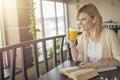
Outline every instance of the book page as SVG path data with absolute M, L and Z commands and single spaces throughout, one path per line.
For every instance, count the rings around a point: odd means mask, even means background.
M 75 80 L 87 80 L 96 76 L 99 75 L 97 70 L 96 69 L 88 68 L 86 69 L 81 69 L 74 72 L 70 73 L 69 77 Z
M 60 73 L 66 75 L 66 76 L 70 74 L 69 73 L 79 70 L 79 67 L 77 66 L 73 66 L 75 67 L 71 67 L 60 69 L 59 71 Z
M 117 69 L 117 67 L 99 67 L 101 68 L 97 68 L 98 72 L 102 72 L 112 70 Z

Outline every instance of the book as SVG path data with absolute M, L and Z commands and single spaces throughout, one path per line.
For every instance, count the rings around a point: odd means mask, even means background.
M 98 72 L 101 72 L 113 70 L 117 69 L 117 67 L 111 66 L 107 67 L 101 67 L 97 68 Z
M 98 70 L 93 68 L 81 69 L 77 66 L 72 66 L 74 67 L 69 67 L 60 69 L 59 72 L 64 75 L 71 79 L 76 80 L 86 80 L 90 79 L 99 75 L 98 71 L 96 71 Z

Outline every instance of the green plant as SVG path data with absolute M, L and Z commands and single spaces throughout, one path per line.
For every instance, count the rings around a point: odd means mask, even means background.
M 33 39 L 36 39 L 37 37 L 37 32 L 40 32 L 40 29 L 38 29 L 34 26 L 36 25 L 35 20 L 34 9 L 35 11 L 33 0 L 29 0 L 30 9 L 29 12 L 30 23 L 29 27 L 29 31 L 31 34 Z M 37 47 L 36 52 L 37 50 L 37 57 L 39 57 L 40 53 L 40 49 L 36 46 Z M 32 62 L 33 64 L 35 63 L 33 62 Z M 32 54 L 33 54 L 33 53 L 32 52 Z
M 53 54 L 53 47 L 50 47 L 48 50 L 48 51 L 47 55 L 50 56 L 54 55 Z
M 40 29 L 38 29 L 34 26 L 36 25 L 35 20 L 34 9 L 35 11 L 33 0 L 29 0 L 30 8 L 29 13 L 30 23 L 29 28 L 30 30 L 29 31 L 32 35 L 33 39 L 36 39 L 37 37 L 37 32 L 40 32 Z
M 56 41 L 56 49 L 59 49 L 60 47 L 60 43 L 61 39 L 59 38 L 57 38 Z
M 29 27 L 29 31 L 31 34 L 33 39 L 36 39 L 37 37 L 37 32 L 40 32 L 40 29 L 38 29 L 34 26 L 36 25 L 35 20 L 34 9 L 35 11 L 33 0 L 29 0 L 30 9 L 29 12 L 30 23 Z M 40 51 L 38 47 L 37 49 L 37 54 L 38 58 L 40 54 Z
M 56 41 L 56 50 L 59 50 L 60 48 L 60 43 L 61 39 L 59 38 L 57 38 Z M 52 56 L 53 54 L 53 47 L 52 46 L 48 49 L 47 53 L 48 51 L 47 55 L 49 56 Z
M 80 5 L 79 4 L 80 0 L 72 0 L 76 5 L 77 10 L 78 9 Z

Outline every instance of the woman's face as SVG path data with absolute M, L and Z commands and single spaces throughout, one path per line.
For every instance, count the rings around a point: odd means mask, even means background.
M 93 29 L 94 28 L 93 23 L 95 23 L 95 19 L 90 17 L 88 14 L 84 13 L 80 13 L 79 16 L 79 23 L 83 31 L 89 31 Z

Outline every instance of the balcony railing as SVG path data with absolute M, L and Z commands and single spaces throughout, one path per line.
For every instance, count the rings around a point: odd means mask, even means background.
M 5 80 L 5 76 L 3 60 L 3 54 L 7 53 L 8 54 L 10 53 L 11 54 L 10 69 L 10 80 L 15 80 L 15 76 L 16 74 L 15 70 L 16 64 L 16 55 L 18 54 L 17 49 L 21 50 L 20 51 L 19 54 L 21 54 L 21 57 L 22 69 L 21 69 L 24 76 L 23 77 L 24 80 L 28 80 L 27 72 L 25 52 L 26 47 L 31 47 L 32 51 L 33 58 L 34 68 L 36 80 L 39 76 L 40 77 L 39 69 L 39 65 L 38 65 L 39 63 L 37 53 L 37 44 L 41 42 L 42 44 L 43 53 L 43 57 L 45 65 L 45 70 L 46 72 L 50 71 L 48 69 L 47 51 L 46 46 L 46 41 L 51 40 L 53 41 L 53 63 L 55 68 L 57 65 L 57 57 L 55 56 L 57 56 L 56 52 L 57 54 L 56 49 L 56 39 L 59 38 L 61 39 L 60 52 L 60 61 L 61 63 L 64 62 L 63 55 L 63 46 L 65 38 L 66 35 L 60 35 L 58 36 L 50 37 L 42 39 L 39 39 L 27 41 L 19 43 L 14 45 L 10 45 L 2 48 L 0 48 L 0 80 Z

